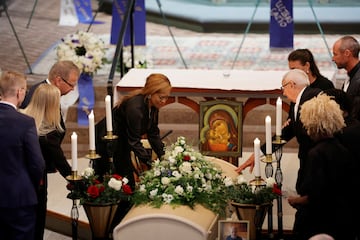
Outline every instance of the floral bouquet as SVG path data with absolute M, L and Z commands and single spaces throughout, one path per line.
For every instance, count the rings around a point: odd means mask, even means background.
M 58 45 L 57 50 L 57 54 L 58 60 L 68 60 L 72 61 L 77 65 L 81 72 L 92 74 L 94 73 L 101 67 L 105 60 L 105 52 L 106 48 L 103 40 L 97 37 L 94 33 L 80 31 L 73 34 L 69 34 L 60 40 L 63 41 Z
M 134 193 L 132 199 L 135 205 L 146 204 L 159 208 L 164 204 L 174 205 L 186 205 L 192 208 L 197 204 L 200 204 L 212 211 L 217 213 L 224 214 L 228 199 L 226 195 L 227 192 L 221 170 L 210 162 L 205 160 L 204 156 L 200 153 L 195 151 L 187 144 L 184 137 L 178 137 L 177 141 L 166 152 L 162 159 L 154 161 L 150 170 L 145 172 L 140 178 L 140 182 L 138 188 Z
M 236 203 L 261 205 L 262 204 L 270 203 L 279 196 L 281 196 L 281 191 L 278 187 L 276 183 L 274 178 L 270 177 L 265 180 L 266 186 L 257 187 L 253 185 L 249 185 L 247 180 L 242 176 L 244 175 L 239 175 L 235 180 L 228 178 L 225 179 L 225 184 L 227 187 L 227 194 L 230 200 Z
M 95 173 L 93 169 L 89 167 L 85 169 L 81 176 L 82 176 L 82 181 L 80 182 L 80 186 L 76 191 L 72 191 L 73 196 L 68 196 L 68 198 L 74 198 L 80 199 L 80 204 L 88 203 L 97 204 L 113 204 L 117 203 L 121 200 L 130 200 L 132 192 L 131 188 L 128 184 L 128 179 L 120 176 L 116 174 L 108 175 L 104 175 L 101 180 Z M 73 190 L 70 186 L 69 190 Z
M 135 49 L 134 52 L 134 68 L 152 68 L 153 66 L 153 64 L 151 60 L 151 57 L 147 56 L 139 49 Z M 124 73 L 128 72 L 132 67 L 132 58 L 131 51 L 130 47 L 124 47 L 123 52 L 123 67 Z M 119 67 L 120 69 L 120 64 Z

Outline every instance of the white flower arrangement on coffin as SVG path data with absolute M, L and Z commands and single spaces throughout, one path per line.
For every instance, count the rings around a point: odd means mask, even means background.
M 153 63 L 150 56 L 144 54 L 144 49 L 142 48 L 136 48 L 135 46 L 134 53 L 134 68 L 151 68 L 153 67 Z M 123 48 L 123 63 L 124 71 L 125 73 L 129 71 L 132 67 L 132 63 L 131 48 L 128 46 Z
M 104 41 L 97 36 L 93 33 L 89 32 L 77 31 L 79 32 L 73 34 L 69 34 L 60 40 L 63 41 L 58 45 L 57 50 L 57 54 L 58 60 L 70 60 L 74 62 L 79 68 L 81 72 L 85 73 L 94 74 L 102 65 L 104 63 L 105 51 L 106 50 Z
M 168 204 L 173 206 L 184 205 L 194 208 L 195 204 L 200 204 L 212 211 L 224 215 L 228 200 L 226 188 L 222 174 L 222 170 L 211 162 L 207 161 L 203 155 L 187 145 L 184 137 L 178 137 L 177 141 L 166 152 L 162 159 L 154 161 L 151 169 L 145 172 L 140 178 L 140 182 L 132 197 L 132 201 L 137 205 L 146 204 L 158 208 L 164 204 Z

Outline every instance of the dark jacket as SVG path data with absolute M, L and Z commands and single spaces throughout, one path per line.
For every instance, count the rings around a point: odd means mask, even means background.
M 290 120 L 290 124 L 282 129 L 282 133 L 281 138 L 287 142 L 291 140 L 295 136 L 299 145 L 298 156 L 300 162 L 297 180 L 296 185 L 296 189 L 299 194 L 301 194 L 301 190 L 299 186 L 302 180 L 303 171 L 306 161 L 307 154 L 313 143 L 313 142 L 308 135 L 302 123 L 299 118 L 300 118 L 300 112 L 301 106 L 305 101 L 309 100 L 315 96 L 317 96 L 321 91 L 320 89 L 314 88 L 308 86 L 304 90 L 300 99 L 296 120 L 295 121 L 294 111 L 295 103 L 292 103 L 291 102 L 287 120 Z M 266 145 L 264 143 L 261 148 L 264 153 Z M 273 145 L 273 152 L 280 146 Z
M 158 127 L 158 117 L 159 111 L 153 106 L 149 112 L 148 101 L 143 95 L 137 95 L 125 101 L 119 106 L 112 109 L 113 123 L 113 133 L 118 137 L 115 141 L 109 142 L 103 138 L 106 134 L 106 119 L 101 120 L 100 122 L 96 124 L 96 148 L 104 163 L 113 155 L 113 162 L 117 173 L 129 179 L 130 183 L 134 186 L 134 179 L 133 177 L 134 167 L 131 160 L 131 152 L 132 150 L 141 162 L 148 164 L 151 162 L 151 152 L 144 148 L 140 139 L 147 138 L 151 146 L 152 150 L 156 153 L 159 158 L 164 155 L 164 145 L 160 138 L 160 131 Z M 98 165 L 98 169 L 94 169 L 100 174 L 106 172 L 107 166 L 101 166 L 102 164 L 98 162 L 94 163 Z
M 356 207 L 358 203 L 357 199 L 351 193 L 358 188 L 358 181 L 355 177 L 358 169 L 353 168 L 353 163 L 352 156 L 349 151 L 341 144 L 337 138 L 332 137 L 318 141 L 308 153 L 308 161 L 305 168 L 302 188 L 308 196 L 308 203 L 307 208 L 309 209 L 307 219 L 303 219 L 303 224 L 307 224 L 306 231 L 309 231 L 309 235 L 305 239 L 313 235 L 321 233 L 326 233 L 334 237 L 334 239 L 355 239 L 355 225 Z
M 14 107 L 4 103 L 0 103 L 0 150 L 1 154 L 0 161 L 1 165 L 0 172 L 0 176 L 2 183 L 0 189 L 2 196 L 0 199 L 0 207 L 9 208 L 16 208 L 38 204 L 36 192 L 40 184 L 45 167 L 45 163 L 40 150 L 34 119 L 17 111 Z
M 43 136 L 39 136 L 39 140 L 43 156 L 46 162 L 46 169 L 47 173 L 55 173 L 57 170 L 65 178 L 71 174 L 71 167 L 68 162 L 61 147 L 62 141 L 66 133 L 55 130 Z

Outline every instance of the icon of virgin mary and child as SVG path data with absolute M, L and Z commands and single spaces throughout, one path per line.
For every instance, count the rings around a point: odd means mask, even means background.
M 238 118 L 234 110 L 228 106 L 224 105 L 222 108 L 218 107 L 217 109 L 210 109 L 205 113 L 204 118 L 204 127 L 201 129 L 200 138 L 202 145 L 202 151 L 224 152 L 225 151 L 237 151 L 238 145 L 238 129 L 237 131 Z

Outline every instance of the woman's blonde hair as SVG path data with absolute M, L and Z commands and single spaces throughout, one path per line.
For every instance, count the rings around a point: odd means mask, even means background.
M 23 113 L 27 114 L 35 119 L 37 130 L 39 136 L 44 135 L 54 130 L 64 131 L 61 126 L 60 103 L 60 90 L 56 86 L 48 84 L 40 84 L 35 90 L 33 95 L 29 104 L 23 111 Z
M 341 131 L 342 128 L 346 126 L 343 116 L 343 113 L 339 106 L 333 98 L 321 92 L 318 96 L 311 99 L 302 104 L 300 112 L 300 118 L 309 136 L 314 139 L 320 139 L 326 137 L 332 136 L 336 132 Z
M 120 105 L 121 103 L 127 99 L 137 95 L 142 94 L 146 96 L 146 97 L 151 95 L 151 94 L 167 92 L 169 90 L 171 90 L 171 85 L 170 81 L 166 75 L 159 73 L 152 73 L 154 74 L 150 74 L 146 79 L 146 82 L 143 88 L 139 89 L 137 89 L 129 93 L 129 95 L 123 97 L 116 105 Z

